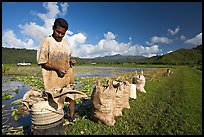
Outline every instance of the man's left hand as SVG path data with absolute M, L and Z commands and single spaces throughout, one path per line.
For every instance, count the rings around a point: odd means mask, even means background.
M 76 60 L 71 60 L 70 63 L 72 65 L 76 64 Z

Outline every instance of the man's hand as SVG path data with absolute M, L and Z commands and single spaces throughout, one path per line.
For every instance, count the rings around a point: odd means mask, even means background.
M 76 64 L 76 60 L 70 60 L 70 65 L 72 65 Z
M 64 77 L 65 73 L 66 75 L 66 70 L 64 70 L 64 69 L 60 67 L 57 69 L 57 73 L 59 77 Z
M 52 70 L 56 71 L 59 77 L 64 77 L 65 73 L 66 75 L 66 70 L 65 70 L 62 68 L 57 66 L 51 65 L 53 64 L 45 63 L 47 64 L 42 64 L 42 66 L 43 68 L 48 70 Z

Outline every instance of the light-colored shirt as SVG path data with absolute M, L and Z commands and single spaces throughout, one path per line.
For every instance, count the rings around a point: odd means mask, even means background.
M 62 78 L 58 76 L 57 72 L 53 70 L 47 70 L 43 68 L 42 69 L 42 73 L 44 85 L 45 90 L 51 90 L 54 88 L 62 88 L 68 85 L 73 83 L 73 72 L 71 66 L 70 68 L 71 51 L 66 42 L 67 41 L 62 40 L 61 42 L 57 42 L 52 36 L 48 36 L 42 40 L 37 51 L 37 62 L 40 66 L 40 64 L 49 63 L 53 65 L 58 66 L 63 68 L 68 72 Z

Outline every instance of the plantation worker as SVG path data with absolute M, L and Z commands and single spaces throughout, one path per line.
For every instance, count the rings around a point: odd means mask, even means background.
M 53 30 L 53 34 L 46 37 L 41 41 L 39 47 L 37 51 L 37 63 L 42 66 L 42 72 L 43 80 L 45 91 L 51 90 L 54 88 L 62 88 L 74 83 L 74 78 L 72 70 L 72 65 L 76 64 L 76 60 L 72 60 L 71 57 L 71 51 L 67 43 L 63 38 L 65 34 L 68 29 L 68 23 L 65 19 L 61 18 L 57 18 L 54 22 L 54 24 L 52 28 Z M 75 102 L 74 100 L 70 98 L 66 98 L 66 99 L 69 103 L 69 108 L 70 112 L 69 116 L 73 121 L 75 114 Z

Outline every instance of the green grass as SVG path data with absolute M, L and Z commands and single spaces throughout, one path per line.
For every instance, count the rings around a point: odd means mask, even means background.
M 131 109 L 123 109 L 123 116 L 119 117 L 115 117 L 116 122 L 113 127 L 109 127 L 103 124 L 99 123 L 95 123 L 86 117 L 78 121 L 72 126 L 69 129 L 65 134 L 72 135 L 78 135 L 82 134 L 89 135 L 120 135 L 118 134 L 127 135 L 188 135 L 202 135 L 202 72 L 198 70 L 192 68 L 186 67 L 179 67 L 173 70 L 175 72 L 168 77 L 162 77 L 158 80 L 151 81 L 147 82 L 145 88 L 147 92 L 146 94 L 139 94 L 139 92 L 136 100 L 130 100 Z

